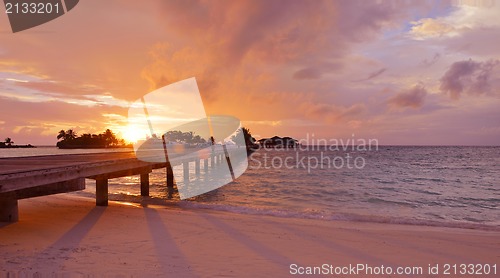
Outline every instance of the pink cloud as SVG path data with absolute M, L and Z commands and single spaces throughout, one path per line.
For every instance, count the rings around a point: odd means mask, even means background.
M 466 93 L 472 95 L 478 95 L 493 92 L 500 87 L 492 86 L 491 80 L 492 74 L 500 62 L 497 60 L 491 60 L 483 62 L 477 62 L 470 59 L 469 60 L 456 62 L 452 64 L 440 79 L 441 84 L 440 87 L 441 91 L 449 95 L 453 99 L 459 99 L 462 93 Z M 496 84 L 498 80 L 495 80 L 494 85 L 500 85 Z M 494 79 L 499 77 L 493 76 Z
M 293 79 L 299 79 L 297 80 L 306 79 L 316 79 L 320 78 L 322 74 L 321 71 L 316 68 L 308 67 L 310 68 L 306 68 L 296 71 L 293 75 Z
M 397 108 L 405 108 L 407 107 L 417 109 L 415 108 L 420 108 L 424 105 L 425 99 L 427 95 L 427 90 L 421 84 L 417 84 L 410 89 L 403 91 L 392 97 L 388 100 L 388 104 L 392 107 Z

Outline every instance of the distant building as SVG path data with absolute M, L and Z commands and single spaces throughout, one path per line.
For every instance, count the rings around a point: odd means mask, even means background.
M 262 148 L 294 148 L 298 145 L 298 141 L 290 137 L 283 137 L 275 136 L 271 138 L 263 138 L 257 141 Z

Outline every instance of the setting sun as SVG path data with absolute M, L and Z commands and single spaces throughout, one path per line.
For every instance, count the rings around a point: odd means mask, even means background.
M 144 130 L 144 129 L 139 127 L 136 125 L 128 125 L 119 130 L 119 131 L 122 136 L 123 139 L 128 143 L 135 143 L 140 140 L 142 139 L 146 139 L 146 138 L 148 134 L 148 130 Z

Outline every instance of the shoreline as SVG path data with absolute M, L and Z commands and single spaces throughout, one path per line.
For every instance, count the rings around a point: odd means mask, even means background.
M 470 222 L 434 221 L 423 219 L 398 218 L 384 217 L 377 215 L 365 215 L 352 213 L 342 212 L 330 215 L 316 214 L 306 212 L 286 210 L 287 209 L 264 208 L 240 206 L 228 204 L 208 203 L 192 201 L 170 200 L 160 197 L 143 197 L 138 194 L 123 194 L 110 191 L 108 200 L 117 203 L 137 204 L 137 206 L 150 205 L 155 205 L 178 209 L 191 210 L 217 211 L 244 215 L 265 216 L 275 217 L 289 219 L 306 219 L 323 221 L 342 222 L 351 222 L 398 225 L 451 228 L 500 232 L 500 225 L 476 223 Z M 83 190 L 69 193 L 69 194 L 95 200 L 95 195 L 92 191 Z
M 49 196 L 20 200 L 20 222 L 0 225 L 0 275 L 38 273 L 45 276 L 56 274 L 150 276 L 161 276 L 167 273 L 179 277 L 214 276 L 270 276 L 285 277 L 290 275 L 290 265 L 311 266 L 329 263 L 339 265 L 358 264 L 404 266 L 422 266 L 425 271 L 428 265 L 462 263 L 493 264 L 498 262 L 500 239 L 498 232 L 455 228 L 343 221 L 330 221 L 243 214 L 211 210 L 140 204 L 110 201 L 109 207 L 95 207 L 95 200 L 71 194 L 60 194 Z
M 0 145 L 0 149 L 18 149 L 33 148 L 37 148 L 37 146 L 34 146 L 30 144 L 26 145 L 18 145 L 4 146 Z

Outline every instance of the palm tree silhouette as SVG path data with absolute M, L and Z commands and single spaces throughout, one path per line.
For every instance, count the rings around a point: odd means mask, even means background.
M 14 143 L 10 137 L 6 137 L 8 138 L 5 138 L 5 144 L 8 146 L 12 146 Z
M 66 131 L 66 140 L 71 140 L 76 138 L 77 137 L 77 133 L 75 132 L 71 129 L 70 129 Z
M 249 146 L 253 146 L 251 145 L 255 144 L 256 140 L 252 135 L 249 129 L 244 127 L 241 128 L 243 129 L 241 129 L 243 133 L 246 145 Z
M 66 132 L 64 130 L 60 130 L 58 136 L 57 134 L 57 138 L 59 141 L 62 137 L 63 141 L 66 137 Z
M 58 136 L 57 134 L 57 139 L 63 139 L 63 141 L 71 141 L 71 140 L 76 138 L 78 134 L 71 129 L 70 129 L 66 131 L 62 130 L 60 130 Z
M 104 137 L 105 144 L 107 147 L 116 145 L 118 144 L 118 140 L 115 135 L 110 129 L 106 129 L 106 130 L 103 134 L 103 139 Z

